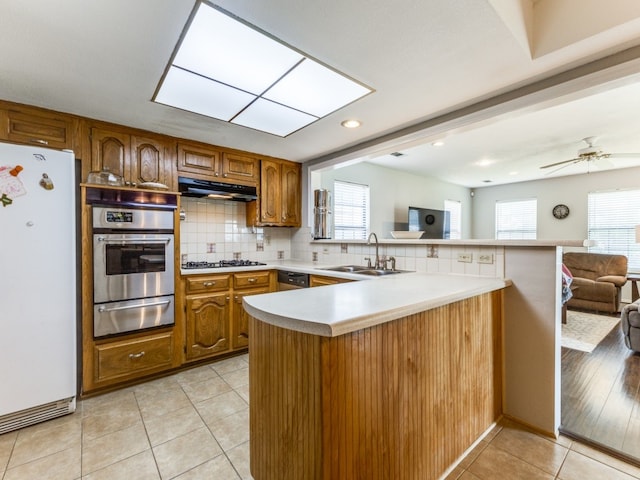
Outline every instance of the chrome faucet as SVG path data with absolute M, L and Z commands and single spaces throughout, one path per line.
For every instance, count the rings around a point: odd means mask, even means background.
M 371 232 L 367 240 L 367 245 L 371 245 L 371 237 L 373 237 L 375 241 L 375 264 L 374 268 L 376 269 L 380 269 L 379 245 L 377 235 L 373 232 Z

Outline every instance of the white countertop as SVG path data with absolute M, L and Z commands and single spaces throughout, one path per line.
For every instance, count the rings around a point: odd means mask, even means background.
M 329 337 L 337 336 L 376 325 L 509 286 L 511 282 L 507 280 L 463 275 L 451 275 L 420 273 L 405 273 L 378 278 L 374 281 L 353 282 L 314 288 L 292 290 L 245 297 L 243 301 L 244 307 L 252 316 L 264 322 L 280 327 L 311 334 Z M 364 275 L 350 274 L 350 278 L 362 278 Z M 313 273 L 319 273 L 316 266 Z M 287 269 L 292 269 L 288 262 Z

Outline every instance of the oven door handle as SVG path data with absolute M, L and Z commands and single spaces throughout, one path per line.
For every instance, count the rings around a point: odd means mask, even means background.
M 107 308 L 103 306 L 98 307 L 98 312 L 102 313 L 107 312 L 126 310 L 139 308 L 143 308 L 155 306 L 161 306 L 170 304 L 170 299 L 165 301 L 162 301 L 143 304 L 132 305 Z
M 150 244 L 163 243 L 167 243 L 167 244 L 171 242 L 171 238 L 167 237 L 165 238 L 151 239 L 140 237 L 138 238 L 132 237 L 124 239 L 109 239 L 103 236 L 98 236 L 97 239 L 99 242 L 103 242 L 107 244 L 113 244 L 124 245 L 128 243 L 145 243 Z

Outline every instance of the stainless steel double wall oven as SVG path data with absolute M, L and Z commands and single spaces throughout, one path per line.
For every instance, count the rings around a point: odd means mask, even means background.
M 175 249 L 174 232 L 174 214 L 175 206 L 148 204 L 130 206 L 125 203 L 118 204 L 94 204 L 92 209 L 93 217 L 94 338 L 101 337 L 174 324 L 174 253 Z

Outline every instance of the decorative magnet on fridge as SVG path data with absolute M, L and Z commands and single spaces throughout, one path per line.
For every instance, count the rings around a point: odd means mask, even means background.
M 4 192 L 0 198 L 0 202 L 2 203 L 3 207 L 5 207 L 12 204 L 13 202 L 14 201 L 10 198 L 9 198 Z
M 21 165 L 17 165 L 12 169 L 9 171 L 10 175 L 17 177 L 19 173 L 23 170 L 23 167 Z
M 42 175 L 42 179 L 40 180 L 39 185 L 46 190 L 50 190 L 54 189 L 54 186 L 52 181 L 45 172 Z

